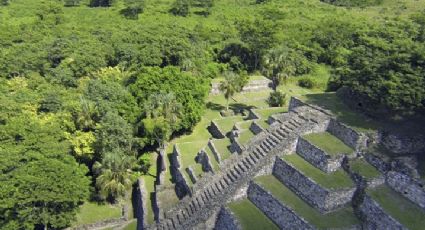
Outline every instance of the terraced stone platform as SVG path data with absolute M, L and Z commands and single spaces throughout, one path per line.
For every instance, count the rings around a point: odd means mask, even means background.
M 254 137 L 249 148 L 239 155 L 232 155 L 229 159 L 226 164 L 222 166 L 222 170 L 213 176 L 201 178 L 193 187 L 191 196 L 188 196 L 183 199 L 173 208 L 165 212 L 158 224 L 150 226 L 151 229 L 182 229 L 205 228 L 210 218 L 217 214 L 220 208 L 224 205 L 243 188 L 246 188 L 250 180 L 259 174 L 263 173 L 270 172 L 276 156 L 280 156 L 286 152 L 294 151 L 297 138 L 301 135 L 314 131 L 319 132 L 324 130 L 327 121 L 329 117 L 319 111 L 306 107 L 300 107 L 288 112 L 287 119 L 274 124 L 266 131 Z

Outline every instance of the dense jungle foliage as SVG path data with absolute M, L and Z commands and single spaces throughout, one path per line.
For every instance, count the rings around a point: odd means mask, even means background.
M 314 73 L 318 63 L 331 66 L 333 75 L 328 89 L 335 90 L 344 86 L 368 101 L 369 111 L 377 106 L 392 113 L 421 112 L 425 105 L 425 3 L 407 0 L 397 4 L 390 0 L 379 1 L 259 0 L 1 0 L 0 7 L 0 229 L 64 228 L 70 225 L 80 204 L 89 199 L 117 203 L 128 192 L 138 175 L 146 173 L 148 166 L 144 153 L 161 146 L 173 136 L 189 132 L 202 116 L 211 79 L 230 71 L 234 74 L 261 73 L 280 84 L 285 78 Z

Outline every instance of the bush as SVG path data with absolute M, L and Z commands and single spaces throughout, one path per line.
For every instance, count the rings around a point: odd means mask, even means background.
M 316 87 L 317 83 L 313 80 L 309 78 L 303 78 L 298 80 L 298 84 L 299 86 L 304 88 L 311 89 L 315 87 Z
M 269 97 L 267 101 L 268 105 L 272 107 L 280 107 L 284 105 L 285 105 L 286 101 L 286 94 L 278 91 L 273 91 L 275 92 L 271 92 Z

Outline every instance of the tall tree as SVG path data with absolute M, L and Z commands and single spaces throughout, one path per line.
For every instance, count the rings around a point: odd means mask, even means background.
M 141 13 L 143 13 L 145 5 L 145 1 L 143 0 L 126 0 L 124 1 L 125 7 L 126 8 L 122 10 L 121 13 L 126 17 L 130 19 L 138 19 L 138 15 Z
M 270 50 L 263 58 L 263 73 L 268 77 L 272 79 L 273 81 L 274 90 L 276 91 L 278 85 L 283 82 L 292 75 L 296 73 L 296 68 L 290 56 L 290 49 L 287 47 L 280 47 L 275 49 Z
M 248 76 L 245 74 L 238 74 L 234 72 L 227 71 L 224 75 L 225 79 L 221 82 L 220 83 L 219 89 L 224 93 L 224 96 L 226 100 L 226 111 L 228 111 L 229 107 L 229 102 L 230 98 L 234 96 L 235 93 L 242 91 L 243 87 L 248 83 Z
M 190 0 L 175 0 L 170 11 L 172 14 L 180 16 L 185 16 L 189 15 L 190 11 Z

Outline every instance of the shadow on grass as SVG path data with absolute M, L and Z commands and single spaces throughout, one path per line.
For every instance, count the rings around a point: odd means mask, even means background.
M 221 111 L 222 110 L 226 108 L 224 106 L 217 103 L 210 102 L 209 101 L 206 105 L 207 108 L 213 110 L 217 111 Z
M 363 130 L 363 131 L 368 130 L 375 130 L 379 128 L 379 123 L 371 118 L 361 113 L 351 109 L 340 100 L 335 93 L 321 93 L 317 94 L 310 94 L 306 95 L 306 102 L 310 104 L 314 104 L 331 111 L 335 115 L 336 115 L 338 119 L 350 126 Z

